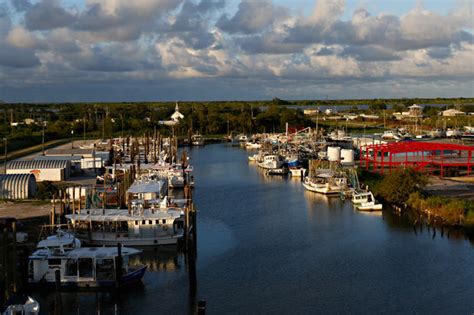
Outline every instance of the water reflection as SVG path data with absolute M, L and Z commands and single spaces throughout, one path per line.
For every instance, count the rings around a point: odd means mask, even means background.
M 155 248 L 145 248 L 141 255 L 135 256 L 130 259 L 130 263 L 133 265 L 147 265 L 148 267 L 147 271 L 176 272 L 182 269 L 184 264 L 184 255 L 177 250 L 177 248 L 163 248 L 159 249 Z

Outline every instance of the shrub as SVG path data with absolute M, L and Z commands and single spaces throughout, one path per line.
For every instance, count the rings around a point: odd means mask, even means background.
M 387 175 L 376 185 L 374 190 L 376 194 L 388 202 L 397 205 L 402 205 L 408 202 L 410 194 L 421 191 L 421 190 L 427 183 L 427 179 L 425 175 L 412 169 L 394 171 L 392 174 Z
M 54 194 L 58 197 L 59 192 L 58 187 L 57 187 L 50 181 L 45 181 L 37 183 L 37 198 L 43 200 L 45 200 L 52 199 Z

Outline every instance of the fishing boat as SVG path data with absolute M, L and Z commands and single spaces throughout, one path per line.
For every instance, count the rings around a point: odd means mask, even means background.
M 74 234 L 68 231 L 62 230 L 58 228 L 55 233 L 55 234 L 47 236 L 47 237 L 39 241 L 37 245 L 36 244 L 36 249 L 58 249 L 60 248 L 65 251 L 75 249 L 81 247 L 81 243 L 79 239 L 74 236 Z
M 113 246 L 120 242 L 126 246 L 145 246 L 176 245 L 183 236 L 184 232 L 183 226 L 184 226 L 183 211 L 181 208 L 167 207 L 166 208 L 158 207 L 144 208 L 144 201 L 136 200 L 131 202 L 130 210 L 126 209 L 85 209 L 78 213 L 66 215 L 66 219 L 76 228 L 76 236 L 83 242 L 92 245 L 100 245 Z
M 446 137 L 451 138 L 460 138 L 463 134 L 464 133 L 460 130 L 455 128 L 454 129 L 448 128 L 446 132 Z
M 377 203 L 375 200 L 371 200 L 373 201 L 364 202 L 359 205 L 356 206 L 356 209 L 360 211 L 378 211 L 382 210 L 383 206 L 381 203 Z
M 193 134 L 191 138 L 191 142 L 193 146 L 203 146 L 205 144 L 203 136 L 199 134 Z
M 358 190 L 360 191 L 355 191 L 353 192 L 351 200 L 353 204 L 357 204 L 356 205 L 368 202 L 375 199 L 371 191 L 362 191 Z
M 309 177 L 307 176 L 304 178 L 303 185 L 307 190 L 314 192 L 325 194 L 338 194 L 346 189 L 347 189 L 347 179 L 344 177 L 336 176 L 332 174 L 326 173 L 321 173 L 314 177 Z
M 92 288 L 113 287 L 117 285 L 123 286 L 132 284 L 141 280 L 148 267 L 144 265 L 132 266 L 128 263 L 130 257 L 141 253 L 141 251 L 133 248 L 117 246 L 118 247 L 83 247 L 74 249 L 67 251 L 60 248 L 52 249 L 46 248 L 38 249 L 29 256 L 28 277 L 28 283 L 32 286 L 47 286 L 55 285 L 58 280 L 61 287 L 70 288 Z M 59 279 L 57 280 L 56 271 L 59 271 Z
M 34 315 L 39 314 L 40 310 L 40 306 L 38 302 L 30 296 L 26 295 L 13 295 L 7 302 L 4 311 L 0 314 L 5 315 Z
M 261 148 L 261 144 L 257 142 L 253 141 L 247 141 L 245 144 L 246 149 L 252 150 Z
M 269 154 L 271 155 L 266 155 L 264 156 L 262 161 L 257 164 L 260 167 L 264 169 L 278 169 L 282 167 L 285 161 L 284 160 L 282 156 L 277 154 Z
M 372 192 L 370 191 L 365 191 L 367 192 L 361 191 L 354 191 L 351 201 L 355 206 L 357 210 L 362 211 L 375 211 L 382 210 L 383 205 L 382 204 L 377 202 L 374 197 Z
M 446 136 L 446 134 L 444 130 L 437 128 L 431 129 L 429 133 L 432 138 L 441 138 L 445 136 Z
M 304 177 L 306 172 L 306 170 L 305 168 L 297 167 L 290 167 L 289 170 L 292 177 Z
M 268 169 L 266 172 L 267 175 L 279 175 L 281 176 L 288 175 L 289 171 L 287 167 L 281 167 L 283 168 L 273 169 Z

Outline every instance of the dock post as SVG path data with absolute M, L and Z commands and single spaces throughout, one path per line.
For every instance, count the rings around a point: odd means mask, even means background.
M 51 216 L 51 225 L 52 227 L 55 223 L 55 211 L 56 201 L 56 197 L 54 193 L 53 195 L 52 205 Z
M 61 281 L 60 275 L 60 271 L 58 268 L 55 272 L 55 291 L 56 295 L 55 304 L 55 309 L 54 307 L 55 314 L 62 314 L 61 306 L 62 302 L 61 299 L 61 295 L 60 288 L 61 290 L 61 285 L 60 281 Z
M 198 300 L 197 314 L 200 315 L 205 315 L 206 313 L 206 301 L 204 300 L 200 300 L 199 302 Z
M 78 210 L 78 214 L 81 214 L 82 200 L 82 186 L 83 185 L 79 186 L 79 197 Z
M 122 271 L 122 245 L 123 244 L 119 243 L 117 245 L 117 256 L 115 260 L 115 277 L 116 287 L 117 289 L 120 288 L 121 283 Z
M 76 186 L 73 186 L 72 195 L 72 213 L 75 214 L 76 214 L 76 201 L 75 196 Z
M 59 214 L 57 218 L 58 224 L 62 223 L 61 222 L 61 218 L 63 214 L 63 198 L 62 189 L 60 189 L 59 192 L 59 199 L 58 197 L 59 205 Z
M 9 298 L 9 284 L 8 259 L 9 257 L 8 252 L 9 254 L 8 245 L 8 232 L 7 228 L 4 228 L 2 237 L 3 257 L 2 266 L 3 264 L 2 276 L 3 280 L 4 290 L 2 294 L 3 301 L 6 302 Z
M 17 230 L 16 223 L 14 220 L 12 223 L 12 256 L 11 260 L 12 266 L 12 279 L 11 290 L 13 294 L 17 293 L 17 238 L 16 234 Z

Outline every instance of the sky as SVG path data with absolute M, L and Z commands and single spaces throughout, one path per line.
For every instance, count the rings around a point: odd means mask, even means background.
M 472 0 L 430 0 L 421 1 L 397 0 L 113 0 L 0 0 L 0 100 L 7 102 L 33 102 L 196 101 L 294 99 L 400 98 L 407 97 L 474 97 L 474 21 Z

